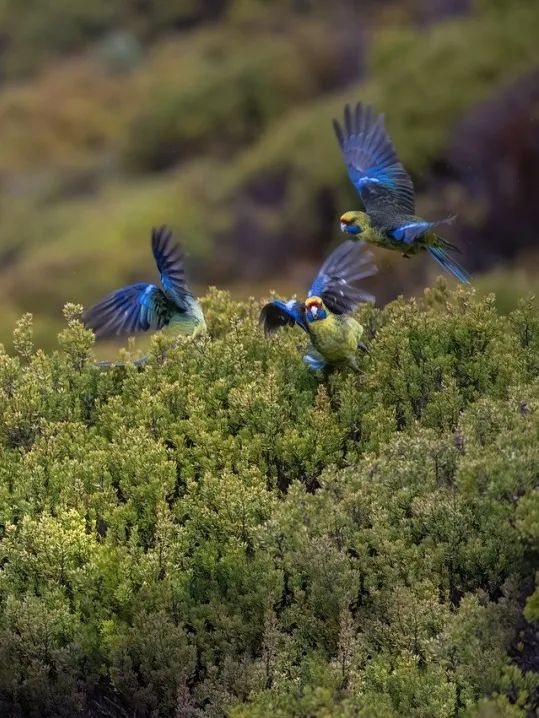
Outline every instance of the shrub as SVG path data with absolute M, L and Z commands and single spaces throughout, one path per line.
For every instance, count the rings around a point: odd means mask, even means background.
M 486 715 L 490 709 L 518 717 L 537 707 L 537 680 L 529 667 L 535 653 L 523 628 L 525 598 L 533 593 L 537 548 L 535 489 L 537 483 L 538 321 L 531 305 L 525 303 L 509 317 L 498 316 L 491 297 L 480 301 L 461 290 L 451 295 L 441 283 L 419 302 L 396 301 L 382 310 L 366 307 L 361 314 L 370 340 L 370 353 L 361 358 L 362 373 L 334 372 L 319 377 L 309 372 L 300 358 L 304 337 L 291 329 L 266 342 L 256 325 L 257 303 L 235 303 L 225 292 L 211 291 L 204 301 L 211 336 L 182 340 L 175 349 L 167 336 L 155 336 L 144 371 L 131 364 L 104 372 L 93 363 L 92 335 L 77 322 L 77 307 L 66 307 L 68 323 L 53 354 L 33 350 L 30 317 L 24 317 L 16 328 L 13 353 L 0 352 L 0 703 L 6 715 L 267 716 L 421 716 Z M 530 621 L 536 614 L 536 595 L 525 610 Z

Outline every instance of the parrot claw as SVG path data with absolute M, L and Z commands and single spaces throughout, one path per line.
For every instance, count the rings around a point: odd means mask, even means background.
M 357 346 L 360 349 L 368 354 L 370 353 L 369 349 L 365 343 L 361 341 L 360 341 Z

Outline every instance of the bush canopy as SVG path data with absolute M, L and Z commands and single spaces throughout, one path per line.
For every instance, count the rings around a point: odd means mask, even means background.
M 224 292 L 213 290 L 203 299 L 210 336 L 179 340 L 156 334 L 145 369 L 130 365 L 104 371 L 94 364 L 92 336 L 76 318 L 80 307 L 66 306 L 67 325 L 50 355 L 33 348 L 31 318 L 24 315 L 15 328 L 12 355 L 0 350 L 0 708 L 5 716 L 229 716 L 233 718 L 358 716 L 380 717 L 527 716 L 537 707 L 537 644 L 530 622 L 539 617 L 539 592 L 534 588 L 538 549 L 538 448 L 537 443 L 539 319 L 530 302 L 506 316 L 497 315 L 492 297 L 478 301 L 470 291 L 449 292 L 441 282 L 420 300 L 397 300 L 381 310 L 366 306 L 359 312 L 371 349 L 359 359 L 363 372 L 310 373 L 301 358 L 305 338 L 299 330 L 283 331 L 267 342 L 257 326 L 258 302 L 236 303 Z

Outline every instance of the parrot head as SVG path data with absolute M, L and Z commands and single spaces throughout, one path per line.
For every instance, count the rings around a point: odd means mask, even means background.
M 323 302 L 321 298 L 314 296 L 316 297 L 310 297 L 305 301 L 306 318 L 309 323 L 321 320 L 326 318 L 328 314 Z
M 340 223 L 341 231 L 351 235 L 358 235 L 365 229 L 365 222 L 363 221 L 364 213 L 360 212 L 350 211 L 343 214 L 340 218 Z

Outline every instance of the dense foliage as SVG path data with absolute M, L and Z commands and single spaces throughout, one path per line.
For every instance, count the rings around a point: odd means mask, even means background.
M 15 330 L 13 355 L 0 352 L 0 706 L 5 716 L 231 716 L 235 718 L 314 716 L 416 717 L 499 716 L 522 718 L 537 707 L 537 647 L 529 621 L 539 618 L 539 595 L 533 583 L 538 554 L 537 487 L 539 460 L 537 444 L 539 320 L 527 303 L 507 317 L 498 316 L 491 299 L 480 301 L 463 291 L 451 295 L 441 283 L 420 301 L 397 301 L 382 309 L 362 309 L 371 352 L 361 357 L 362 373 L 338 372 L 316 377 L 301 362 L 302 334 L 291 329 L 266 342 L 256 325 L 257 303 L 234 303 L 226 293 L 213 291 L 204 300 L 211 336 L 179 342 L 155 336 L 148 366 L 99 370 L 93 363 L 91 334 L 78 323 L 75 306 L 66 307 L 67 324 L 52 355 L 33 350 L 30 317 L 22 317 Z

